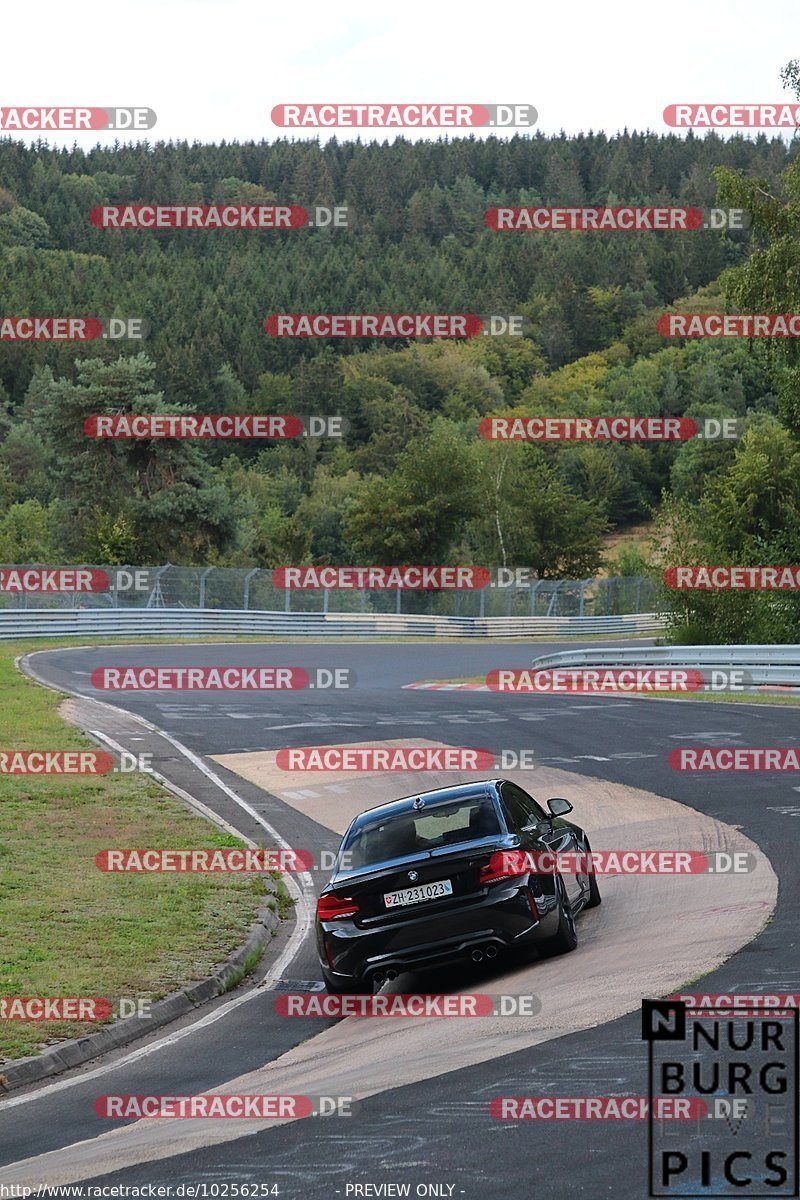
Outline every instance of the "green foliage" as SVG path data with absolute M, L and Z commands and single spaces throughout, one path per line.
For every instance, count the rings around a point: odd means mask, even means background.
M 634 578 L 647 575 L 652 572 L 649 559 L 643 552 L 639 545 L 631 543 L 626 543 L 619 548 L 615 554 L 607 556 L 605 562 L 605 568 L 609 577 L 617 577 Z
M 344 536 L 358 563 L 378 563 L 389 565 L 445 563 L 451 561 L 452 549 L 457 545 L 465 522 L 479 512 L 479 496 L 473 467 L 475 454 L 474 447 L 461 437 L 451 423 L 440 420 L 435 421 L 427 438 L 401 453 L 392 475 L 367 481 L 345 519 Z
M 506 566 L 526 565 L 543 578 L 583 578 L 596 574 L 602 558 L 602 534 L 606 527 L 604 516 L 588 502 L 581 499 L 565 485 L 541 448 L 509 443 L 495 445 L 488 442 L 475 451 L 480 464 L 479 475 L 483 497 L 479 515 L 470 523 L 470 533 L 478 561 Z
M 202 562 L 234 536 L 237 506 L 222 482 L 207 471 L 201 450 L 191 442 L 163 440 L 144 442 L 135 440 L 111 441 L 86 437 L 83 424 L 92 415 L 119 412 L 152 413 L 170 411 L 161 394 L 153 389 L 154 365 L 143 353 L 106 362 L 99 359 L 77 361 L 76 382 L 39 377 L 31 420 L 46 449 L 51 474 L 59 488 L 58 541 L 68 555 L 83 559 L 96 557 L 101 546 L 128 563 L 133 549 L 147 562 Z
M 800 175 L 797 147 L 779 139 L 625 135 L 489 138 L 412 143 L 310 142 L 130 145 L 65 151 L 0 139 L 0 288 L 6 313 L 141 316 L 152 326 L 146 345 L 93 343 L 0 343 L 0 539 L 7 559 L 279 566 L 288 563 L 482 563 L 531 567 L 544 577 L 593 575 L 601 565 L 603 532 L 645 518 L 670 489 L 706 539 L 696 552 L 756 556 L 797 553 L 781 527 L 795 519 L 794 451 L 781 435 L 800 430 L 800 363 L 794 347 L 701 341 L 666 343 L 656 330 L 656 316 L 672 305 L 691 312 L 736 305 L 756 311 L 793 311 L 798 306 Z M 485 227 L 485 208 L 497 204 L 714 203 L 715 171 L 720 204 L 754 208 L 754 240 L 743 234 L 499 234 Z M 265 315 L 283 311 L 452 311 L 524 315 L 527 335 L 412 344 L 272 339 L 262 332 Z M 485 442 L 476 435 L 481 417 L 512 412 L 522 415 L 739 416 L 748 434 L 743 442 L 531 445 Z M 98 230 L 86 218 L 94 204 L 127 202 L 270 203 L 348 204 L 355 218 L 348 230 L 168 232 Z M 98 441 L 84 436 L 85 417 L 101 413 L 178 411 L 342 415 L 347 437 L 265 442 Z M 713 597 L 700 597 L 696 608 L 678 609 L 683 629 L 740 630 L 740 616 L 717 629 Z M 630 554 L 616 565 L 634 575 L 640 564 Z M 783 612 L 776 600 L 767 625 Z
M 141 561 L 139 543 L 130 518 L 122 513 L 111 513 L 96 509 L 86 527 L 85 536 L 86 555 L 87 561 L 113 565 L 124 565 Z
M 58 555 L 52 529 L 52 513 L 35 498 L 19 503 L 12 504 L 0 518 L 0 562 L 12 564 L 45 563 L 54 561 Z
M 51 235 L 49 225 L 39 214 L 19 205 L 0 213 L 0 245 L 12 246 L 17 245 L 37 248 L 46 246 L 50 243 Z
M 800 448 L 791 433 L 770 418 L 752 425 L 734 451 L 732 464 L 709 478 L 698 503 L 692 504 L 687 499 L 665 498 L 657 527 L 655 564 L 659 568 L 682 565 L 778 565 L 800 563 Z M 675 636 L 684 642 L 761 643 L 796 641 L 800 636 L 800 598 L 790 592 L 670 591 Z
M 661 512 L 661 565 L 729 564 L 757 566 L 800 563 L 800 353 L 795 339 L 777 339 L 751 348 L 748 362 L 724 381 L 707 373 L 698 376 L 694 402 L 686 411 L 693 417 L 736 413 L 744 417 L 745 434 L 738 443 L 695 442 L 681 448 L 672 468 L 671 480 L 674 493 Z M 736 311 L 762 313 L 800 312 L 800 256 L 796 232 L 800 218 L 800 172 L 795 159 L 774 179 L 725 164 L 715 168 L 719 205 L 750 210 L 755 248 L 746 261 L 723 272 L 720 280 L 728 305 Z M 796 641 L 800 638 L 800 599 L 791 593 L 779 592 L 674 592 L 674 638 L 681 641 L 758 643 Z M 800 62 L 792 60 L 780 75 L 784 84 L 800 96 Z M 755 373 L 767 376 L 769 386 L 754 405 L 749 393 Z

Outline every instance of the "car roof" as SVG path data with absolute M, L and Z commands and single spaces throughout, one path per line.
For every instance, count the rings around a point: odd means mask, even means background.
M 365 823 L 373 822 L 377 817 L 393 815 L 414 810 L 414 802 L 422 797 L 427 803 L 434 804 L 453 800 L 477 798 L 485 796 L 492 797 L 498 785 L 505 781 L 501 779 L 491 779 L 459 784 L 412 794 L 368 809 L 359 814 L 352 822 L 350 828 L 354 829 Z

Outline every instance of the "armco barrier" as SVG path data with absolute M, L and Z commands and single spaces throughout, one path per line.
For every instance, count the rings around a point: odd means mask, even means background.
M 534 658 L 532 665 L 536 670 L 576 667 L 606 667 L 611 668 L 631 666 L 643 667 L 670 666 L 710 671 L 715 668 L 738 669 L 746 673 L 756 686 L 800 686 L 800 645 L 786 645 L 754 645 L 732 646 L 724 645 L 673 647 L 642 646 L 635 648 L 602 647 L 576 650 L 567 650 Z
M 664 619 L 656 614 L 638 614 L 604 617 L 531 617 L 462 618 L 446 616 L 340 613 L 297 613 L 195 609 L 36 609 L 0 611 L 0 640 L 47 637 L 169 636 L 180 637 L 224 635 L 243 636 L 333 637 L 392 636 L 516 638 L 612 634 L 622 637 L 658 631 L 664 628 Z

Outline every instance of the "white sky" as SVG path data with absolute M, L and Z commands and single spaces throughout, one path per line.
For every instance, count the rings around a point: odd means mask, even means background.
M 718 0 L 714 3 L 669 5 L 644 0 L 489 3 L 418 0 L 331 3 L 309 0 L 283 5 L 271 0 L 151 0 L 78 6 L 59 0 L 41 0 L 31 5 L 4 4 L 2 19 L 4 47 L 0 105 L 149 106 L 159 118 L 149 140 L 180 138 L 202 141 L 272 139 L 286 135 L 269 121 L 272 105 L 289 102 L 403 102 L 530 103 L 536 107 L 542 132 L 634 129 L 667 132 L 661 113 L 670 102 L 776 102 L 793 99 L 780 85 L 779 69 L 800 51 L 800 23 L 797 0 Z M 47 135 L 52 144 L 111 142 L 115 135 L 80 132 Z M 392 131 L 364 131 L 362 139 L 393 137 Z M 337 137 L 359 137 L 359 131 L 342 129 Z M 300 130 L 293 136 L 316 137 L 316 131 Z

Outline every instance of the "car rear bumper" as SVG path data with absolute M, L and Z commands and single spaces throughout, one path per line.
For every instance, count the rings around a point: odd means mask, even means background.
M 393 973 L 439 967 L 452 962 L 469 960 L 479 952 L 485 954 L 522 945 L 532 945 L 555 934 L 557 924 L 554 897 L 536 897 L 537 915 L 532 912 L 527 887 L 519 882 L 491 889 L 482 899 L 451 911 L 428 915 L 409 912 L 407 921 L 360 929 L 353 921 L 317 923 L 317 949 L 324 974 L 335 982 L 365 982 Z

